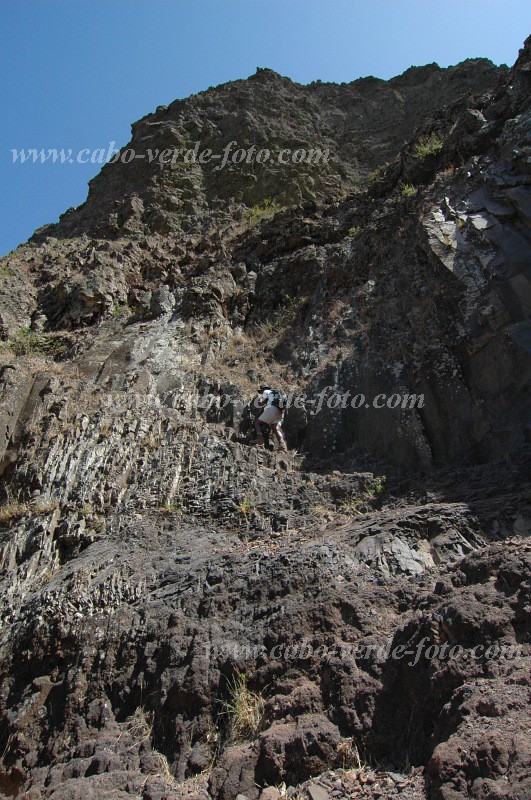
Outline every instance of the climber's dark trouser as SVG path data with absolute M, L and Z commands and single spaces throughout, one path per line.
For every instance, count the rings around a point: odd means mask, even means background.
M 269 423 L 260 422 L 256 418 L 254 425 L 258 440 L 259 439 L 264 439 L 264 435 L 265 429 L 261 426 L 268 426 L 276 438 L 278 442 L 281 449 L 287 449 L 285 438 L 280 423 Z

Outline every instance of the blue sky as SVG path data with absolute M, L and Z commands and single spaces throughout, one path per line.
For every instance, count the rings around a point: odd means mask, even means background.
M 531 27 L 531 2 L 525 0 L 447 0 L 444 5 L 422 0 L 198 0 L 0 0 L 0 95 L 3 118 L 0 128 L 0 255 L 28 238 L 38 226 L 55 221 L 61 212 L 85 200 L 88 180 L 99 171 L 98 165 L 12 163 L 12 148 L 106 148 L 114 140 L 119 148 L 130 139 L 130 124 L 159 105 L 229 80 L 250 76 L 258 66 L 269 67 L 304 84 L 316 79 L 341 82 L 367 75 L 389 78 L 412 66 L 434 61 L 445 67 L 469 57 L 485 56 L 497 63 L 512 64 Z

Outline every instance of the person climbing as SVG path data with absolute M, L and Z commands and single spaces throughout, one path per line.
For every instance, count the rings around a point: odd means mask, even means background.
M 270 387 L 262 384 L 259 388 L 259 397 L 258 406 L 261 412 L 255 420 L 254 425 L 256 436 L 250 441 L 250 445 L 255 446 L 264 446 L 264 425 L 268 425 L 277 440 L 279 452 L 287 452 L 287 447 L 284 435 L 281 427 L 283 418 L 283 411 L 286 401 L 286 396 L 282 390 L 275 390 Z

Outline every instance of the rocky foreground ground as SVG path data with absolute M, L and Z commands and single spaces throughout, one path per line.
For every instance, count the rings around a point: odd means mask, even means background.
M 337 155 L 317 170 L 246 169 L 221 176 L 208 168 L 109 164 L 91 184 L 87 202 L 40 231 L 0 262 L 0 481 L 0 796 L 45 800 L 172 800 L 185 797 L 243 800 L 374 798 L 516 800 L 530 798 L 531 543 L 529 533 L 528 321 L 530 233 L 530 41 L 511 70 L 478 58 L 444 71 L 432 64 L 386 82 L 368 78 L 348 84 L 299 86 L 269 70 L 162 108 L 132 126 L 134 148 L 238 141 L 270 143 L 325 142 Z M 260 381 L 307 397 L 285 413 L 289 454 L 248 447 L 252 416 L 249 404 Z M 422 406 L 314 407 L 310 401 L 323 393 L 424 397 Z

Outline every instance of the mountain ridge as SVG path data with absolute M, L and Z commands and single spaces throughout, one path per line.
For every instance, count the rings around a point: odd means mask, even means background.
M 333 114 L 343 114 L 348 136 L 354 131 L 359 138 L 370 123 L 374 137 L 374 121 L 369 117 L 365 123 L 354 107 L 364 97 L 349 96 L 365 87 L 364 91 L 374 92 L 374 82 L 366 83 L 366 78 L 347 84 L 317 84 L 301 85 L 270 71 L 258 73 L 245 80 L 232 81 L 158 108 L 154 113 L 146 115 L 132 126 L 133 139 L 121 151 L 132 147 L 135 151 L 145 149 L 146 139 L 154 147 L 191 147 L 203 136 L 203 146 L 207 147 L 215 141 L 220 151 L 235 135 L 239 147 L 296 142 L 317 144 L 315 136 L 323 145 L 327 129 L 320 129 L 326 108 L 306 106 L 314 94 L 318 103 L 325 103 L 328 88 L 333 91 L 328 103 Z M 328 142 L 332 150 L 336 143 L 337 161 L 329 170 L 323 165 L 322 186 L 314 187 L 320 172 L 309 174 L 308 170 L 291 169 L 292 184 L 278 179 L 273 165 L 266 165 L 256 179 L 257 164 L 253 164 L 252 169 L 242 170 L 241 165 L 228 165 L 234 174 L 229 175 L 228 194 L 224 188 L 224 172 L 217 181 L 214 171 L 201 166 L 195 173 L 197 178 L 206 182 L 207 199 L 233 200 L 252 205 L 273 193 L 282 201 L 293 203 L 338 195 L 352 188 L 359 188 L 371 170 L 381 165 L 386 157 L 392 158 L 397 155 L 400 143 L 413 134 L 413 127 L 408 118 L 411 113 L 427 114 L 440 107 L 456 93 L 456 80 L 462 95 L 473 89 L 480 91 L 493 87 L 507 71 L 482 59 L 479 75 L 476 63 L 464 63 L 429 74 L 438 84 L 444 79 L 450 84 L 446 88 L 431 84 L 419 99 L 421 108 L 403 110 L 399 106 L 386 108 L 386 116 L 394 112 L 394 118 L 379 121 L 385 136 L 388 129 L 393 129 L 390 143 L 373 154 L 369 148 L 362 160 L 369 160 L 368 165 L 350 166 L 348 175 L 341 177 L 342 161 L 355 161 L 364 142 L 348 143 L 342 148 L 331 137 Z M 83 210 L 91 201 L 90 191 L 95 191 L 115 165 L 107 165 L 98 176 L 89 182 L 89 198 L 70 217 Z M 124 176 L 129 170 L 144 189 L 154 175 L 144 169 L 135 176 L 131 165 L 119 165 Z M 270 81 L 262 78 L 273 75 L 276 86 L 280 80 L 287 97 L 274 97 L 270 91 Z M 307 125 L 302 125 L 298 116 L 292 124 L 292 111 L 286 107 L 293 102 L 300 107 L 298 111 L 309 116 Z M 388 81 L 378 81 L 378 89 L 387 91 L 391 86 L 390 99 L 397 103 L 391 84 L 405 77 L 406 73 Z M 187 191 L 183 188 L 184 197 L 198 210 L 202 207 L 200 193 Z M 335 97 L 346 93 L 345 100 L 338 96 L 337 103 L 355 104 L 345 112 L 335 108 Z M 221 127 L 209 119 L 209 115 L 229 116 Z M 246 90 L 262 83 L 265 94 L 254 95 Z M 135 190 L 127 182 L 119 187 L 130 195 Z M 405 88 L 416 89 L 416 82 L 409 75 Z M 182 125 L 179 131 L 172 131 L 173 116 Z M 154 124 L 162 130 L 159 136 L 150 129 Z M 404 132 L 400 140 L 394 130 L 398 126 Z M 409 105 L 414 107 L 417 100 L 413 96 Z M 441 97 L 432 101 L 438 90 Z M 102 203 L 101 191 L 96 201 Z M 210 132 L 205 137 L 205 124 Z M 69 229 L 64 220 L 63 228 Z M 270 113 L 275 108 L 276 116 Z

